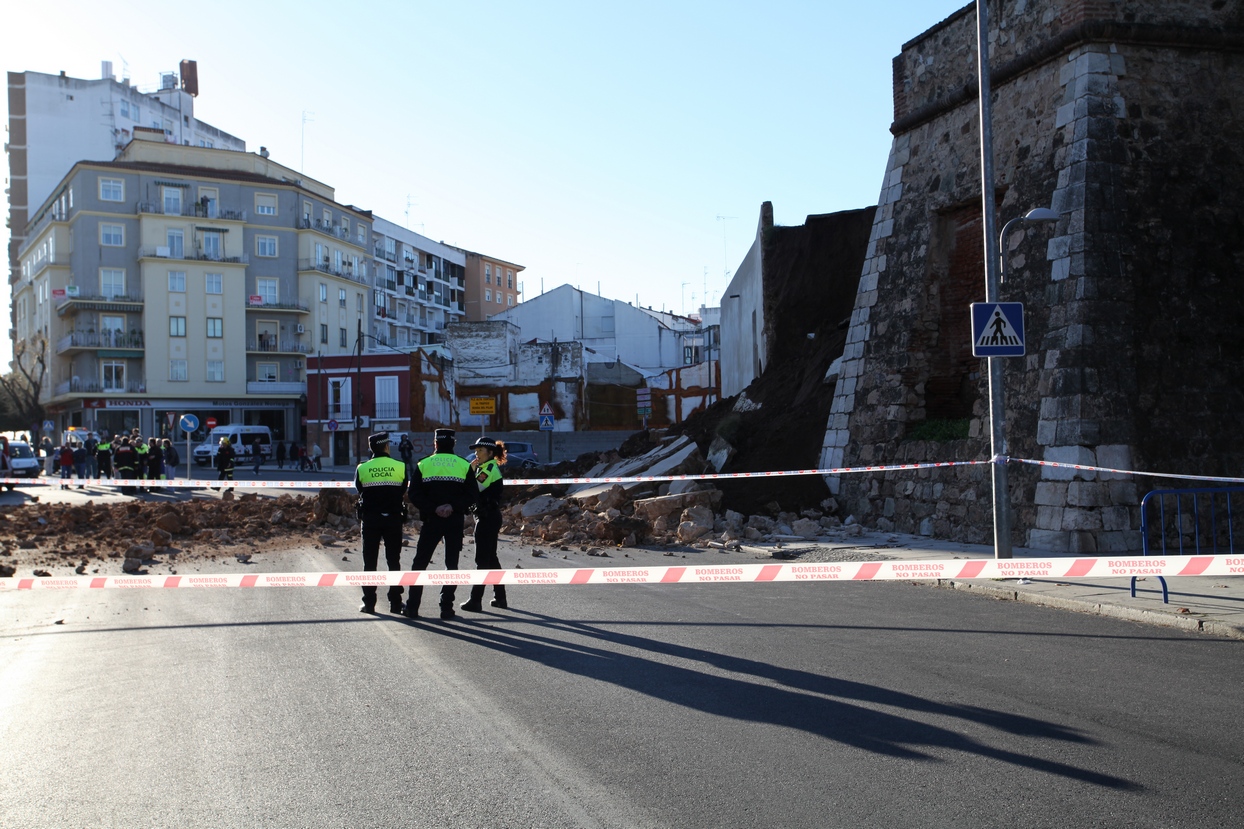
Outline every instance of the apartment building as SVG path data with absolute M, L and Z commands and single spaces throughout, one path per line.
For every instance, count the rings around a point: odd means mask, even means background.
M 521 302 L 522 286 L 517 277 L 525 267 L 470 251 L 462 251 L 465 256 L 465 303 L 466 321 L 485 321 L 494 315 L 514 307 Z
M 353 353 L 368 313 L 371 213 L 335 202 L 334 189 L 259 155 L 165 143 L 164 131 L 138 127 L 132 140 L 113 161 L 77 161 L 58 182 L 26 228 L 13 295 L 15 355 L 27 364 L 43 352 L 49 366 L 41 396 L 58 427 L 79 426 L 113 433 L 138 426 L 147 435 L 173 435 L 177 416 L 188 412 L 220 422 L 268 425 L 279 439 L 301 439 L 306 400 L 306 356 Z
M 157 89 L 140 90 L 126 78 L 116 81 L 110 61 L 103 61 L 100 79 L 83 79 L 37 72 L 8 72 L 9 131 L 7 145 L 9 167 L 10 267 L 14 271 L 32 210 L 42 204 L 69 168 L 81 159 L 110 160 L 133 139 L 135 129 L 156 130 L 167 143 L 246 152 L 246 142 L 196 118 L 193 111 L 197 91 L 197 67 L 193 61 L 184 61 L 184 73 L 162 72 Z
M 461 250 L 434 241 L 377 216 L 372 225 L 374 279 L 367 351 L 406 350 L 443 343 L 446 325 L 464 320 L 465 274 L 466 254 Z

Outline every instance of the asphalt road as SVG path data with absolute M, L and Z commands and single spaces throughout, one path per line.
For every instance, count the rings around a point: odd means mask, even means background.
M 26 592 L 0 595 L 0 743 L 3 747 L 2 826 L 733 827 L 1221 827 L 1238 825 L 1243 792 L 1244 643 L 901 584 L 779 584 L 510 588 L 514 609 L 449 623 L 362 616 L 351 589 L 312 589 Z M 332 569 L 328 552 L 306 552 L 297 569 Z M 434 613 L 437 598 L 429 590 L 423 610 Z

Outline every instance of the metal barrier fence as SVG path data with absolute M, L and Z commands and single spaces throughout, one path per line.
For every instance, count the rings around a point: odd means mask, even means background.
M 1235 540 L 1244 536 L 1244 487 L 1201 488 L 1154 490 L 1145 495 L 1141 503 L 1141 531 L 1144 555 L 1166 555 L 1235 554 Z M 1170 603 L 1166 580 L 1159 575 L 1164 603 Z M 1131 596 L 1136 596 L 1136 577 L 1131 578 Z

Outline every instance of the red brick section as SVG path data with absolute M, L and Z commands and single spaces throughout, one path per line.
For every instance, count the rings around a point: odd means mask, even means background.
M 971 322 L 969 306 L 974 302 L 983 301 L 985 280 L 982 224 L 979 205 L 962 207 L 949 217 L 954 236 L 950 251 L 947 272 L 940 281 L 938 339 L 929 356 L 929 374 L 925 388 L 926 419 L 965 419 L 971 417 L 973 404 L 978 394 L 974 374 L 979 372 L 980 360 L 971 354 Z
M 893 105 L 894 109 L 894 120 L 897 121 L 907 113 L 909 109 L 908 97 L 906 91 L 904 64 L 903 56 L 901 53 L 892 60 Z
M 1117 19 L 1119 8 L 1119 0 L 1065 0 L 1065 5 L 1061 16 L 1065 26 L 1070 26 L 1091 20 L 1110 20 Z

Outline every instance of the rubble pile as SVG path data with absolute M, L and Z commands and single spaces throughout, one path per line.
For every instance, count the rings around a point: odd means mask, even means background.
M 510 495 L 521 493 L 522 500 L 512 502 L 503 514 L 503 532 L 526 540 L 565 545 L 609 545 L 628 547 L 640 544 L 714 546 L 736 548 L 746 541 L 772 542 L 812 540 L 843 532 L 843 522 L 834 515 L 838 507 L 832 498 L 823 499 L 818 508 L 807 508 L 797 512 L 784 512 L 776 503 L 769 503 L 763 513 L 748 515 L 723 507 L 723 492 L 706 481 L 675 481 L 572 485 L 563 493 L 531 493 L 513 486 Z M 711 469 L 695 442 L 685 436 L 674 436 L 655 442 L 655 448 L 637 457 L 623 458 L 614 453 L 581 474 L 585 477 L 604 478 L 699 474 Z M 857 524 L 845 528 L 846 534 L 860 534 L 864 529 Z
M 75 573 L 86 574 L 108 559 L 122 559 L 123 570 L 134 572 L 155 555 L 177 554 L 180 560 L 235 555 L 234 549 L 268 550 L 317 543 L 326 545 L 357 536 L 354 492 L 326 488 L 313 497 L 284 493 L 275 498 L 226 490 L 220 500 L 197 498 L 185 501 L 133 501 L 120 504 L 88 502 L 84 505 L 34 503 L 0 508 L 0 577 L 8 577 L 33 566 L 62 567 L 76 563 Z

